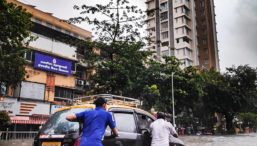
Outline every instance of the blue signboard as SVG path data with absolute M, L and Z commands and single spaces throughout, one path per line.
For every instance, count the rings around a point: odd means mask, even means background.
M 39 69 L 53 72 L 65 75 L 69 75 L 71 74 L 71 70 L 72 62 L 67 60 L 61 59 L 39 53 L 36 52 L 35 55 L 34 68 L 35 68 Z

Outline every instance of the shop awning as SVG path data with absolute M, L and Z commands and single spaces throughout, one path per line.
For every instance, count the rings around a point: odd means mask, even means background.
M 44 124 L 47 120 L 49 118 L 40 118 L 36 117 L 22 116 L 13 116 L 15 117 L 10 117 L 12 125 L 13 124 L 26 124 L 39 125 Z

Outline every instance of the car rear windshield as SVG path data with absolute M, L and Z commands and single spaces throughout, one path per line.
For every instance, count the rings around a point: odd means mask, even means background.
M 62 134 L 71 134 L 79 132 L 79 123 L 77 122 L 71 122 L 66 120 L 66 116 L 69 114 L 73 113 L 77 113 L 90 109 L 74 108 L 76 109 L 71 109 L 58 112 L 52 115 L 45 125 L 42 127 L 41 132 L 43 134 L 53 135 Z

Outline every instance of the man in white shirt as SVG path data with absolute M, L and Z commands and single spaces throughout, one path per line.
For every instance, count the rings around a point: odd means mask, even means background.
M 165 122 L 165 117 L 163 113 L 158 112 L 157 115 L 157 120 L 155 120 L 152 124 L 151 122 L 150 128 L 152 136 L 152 139 L 151 146 L 169 146 L 169 139 L 170 135 L 175 136 L 173 137 L 178 137 L 177 133 L 175 129 L 172 124 L 166 121 Z

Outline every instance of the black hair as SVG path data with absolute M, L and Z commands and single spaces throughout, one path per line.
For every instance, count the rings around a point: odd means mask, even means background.
M 165 119 L 165 114 L 162 112 L 158 112 L 157 115 L 157 119 Z
M 96 106 L 97 107 L 101 106 L 106 103 L 107 103 L 106 99 L 102 97 L 98 97 L 94 102 L 94 103 Z

